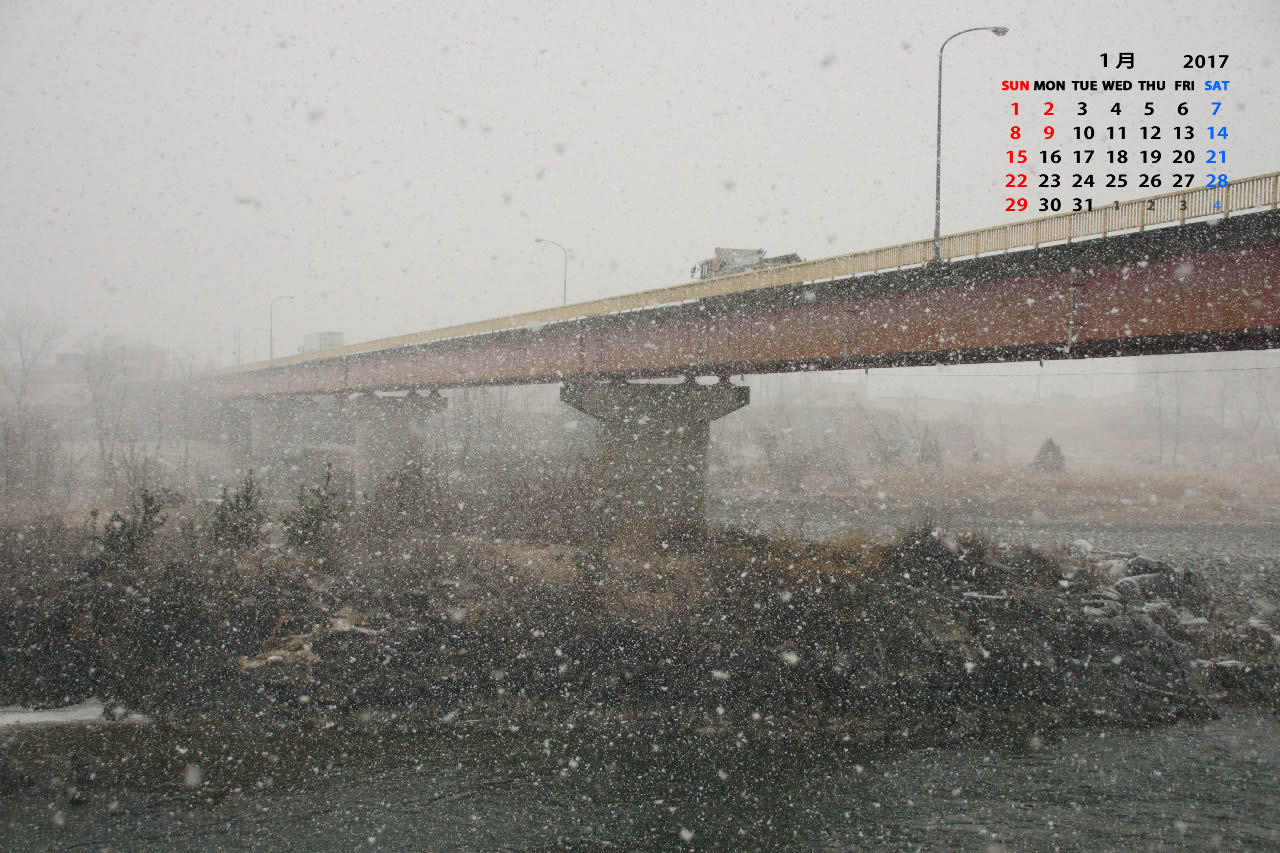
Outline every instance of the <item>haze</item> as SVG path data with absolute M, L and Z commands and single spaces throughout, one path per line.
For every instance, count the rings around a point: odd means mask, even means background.
M 288 294 L 275 310 L 276 354 L 295 352 L 306 331 L 340 329 L 351 342 L 558 304 L 561 297 L 562 254 L 534 238 L 554 239 L 568 247 L 570 302 L 678 283 L 717 245 L 759 247 L 813 258 L 926 237 L 932 225 L 936 50 L 945 35 L 967 26 L 1008 25 L 1005 39 L 976 33 L 948 47 L 945 90 L 943 230 L 956 231 L 1007 221 L 1000 205 L 1005 101 L 999 79 L 1100 76 L 1098 52 L 1132 50 L 1152 76 L 1172 76 L 1184 51 L 1231 53 L 1233 175 L 1276 169 L 1276 70 L 1271 57 L 1280 34 L 1280 9 L 1270 0 L 1228 3 L 969 3 L 962 13 L 931 2 L 900 2 L 883 11 L 832 3 L 469 3 L 327 5 L 230 2 L 209 6 L 132 1 L 119 4 L 10 2 L 0 15 L 0 303 L 38 303 L 66 320 L 65 346 L 108 332 L 184 352 L 203 364 L 224 364 L 255 360 L 266 356 L 269 301 Z

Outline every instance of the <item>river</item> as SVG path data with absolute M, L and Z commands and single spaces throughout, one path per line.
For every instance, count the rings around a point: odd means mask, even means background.
M 397 743 L 385 769 L 324 768 L 313 783 L 288 791 L 265 789 L 202 803 L 198 797 L 162 796 L 134 799 L 125 809 L 101 796 L 77 808 L 37 797 L 8 800 L 0 808 L 6 850 L 392 850 L 713 849 L 726 850 L 1263 850 L 1280 848 L 1280 719 L 1256 710 L 1227 709 L 1220 720 L 1133 732 L 1113 730 L 1074 734 L 1055 742 L 1024 742 L 860 755 L 802 738 L 744 739 L 734 733 L 678 737 L 619 733 L 610 737 L 569 732 L 555 739 L 517 733 L 472 733 Z

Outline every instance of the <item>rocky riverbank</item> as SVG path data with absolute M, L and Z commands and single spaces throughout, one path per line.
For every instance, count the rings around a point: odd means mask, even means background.
M 110 719 L 139 711 L 156 721 L 77 735 L 9 735 L 0 773 L 0 787 L 57 795 L 71 804 L 100 788 L 111 796 L 217 796 L 287 778 L 300 785 L 314 768 L 382 761 L 387 743 L 428 739 L 599 730 L 614 738 L 691 734 L 732 747 L 750 741 L 803 739 L 865 752 L 997 738 L 1037 741 L 1075 728 L 1205 720 L 1227 701 L 1275 705 L 1280 692 L 1280 642 L 1270 621 L 1221 609 L 1199 572 L 1137 555 L 1098 552 L 1083 541 L 1054 554 L 921 528 L 889 542 L 817 545 L 696 531 L 585 548 L 454 537 L 429 550 L 411 539 L 348 555 L 350 568 L 341 571 L 265 548 L 215 572 L 179 567 L 87 575 L 71 569 L 44 577 L 29 573 L 5 591 L 0 636 L 0 705 L 57 706 L 99 696 Z
M 1238 698 L 1275 702 L 1278 642 L 1273 625 L 1263 620 L 1218 620 L 1208 584 L 1198 573 L 1144 557 L 1094 553 L 1085 545 L 1054 555 L 920 529 L 887 544 L 812 545 L 772 541 L 733 532 L 682 534 L 585 549 L 456 538 L 407 568 L 396 545 L 360 557 L 363 572 L 326 573 L 313 564 L 264 552 L 255 566 L 212 576 L 180 569 L 74 578 L 44 593 L 14 587 L 6 592 L 0 635 L 0 704 L 61 706 L 97 695 L 110 706 L 159 715 L 198 713 L 331 720 L 389 712 L 429 721 L 488 720 L 497 725 L 552 726 L 574 718 L 649 719 L 704 727 L 797 724 L 865 742 L 944 743 L 1010 729 L 1046 730 L 1104 722 L 1130 725 L 1210 717 L 1215 702 Z

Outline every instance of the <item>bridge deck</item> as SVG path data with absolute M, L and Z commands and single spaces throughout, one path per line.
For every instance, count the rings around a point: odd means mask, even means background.
M 592 375 L 660 376 L 690 371 L 733 373 L 793 369 L 1074 356 L 1270 346 L 1280 321 L 1280 219 L 1274 213 L 1238 213 L 1276 207 L 1280 199 L 1280 173 L 1269 173 L 1221 188 L 1201 188 L 945 237 L 941 256 L 956 263 L 929 265 L 933 241 L 924 241 L 418 333 L 221 371 L 210 378 L 221 393 L 270 393 L 392 387 L 537 382 Z M 1214 223 L 1189 223 L 1210 216 L 1223 217 Z

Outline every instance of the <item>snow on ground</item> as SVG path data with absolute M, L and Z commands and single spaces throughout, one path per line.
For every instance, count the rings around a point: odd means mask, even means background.
M 78 704 L 54 709 L 31 709 L 12 706 L 0 708 L 0 728 L 19 726 L 66 724 L 114 721 L 132 723 L 150 722 L 149 718 L 139 714 L 127 713 L 121 708 L 121 713 L 104 716 L 105 705 L 95 697 Z

